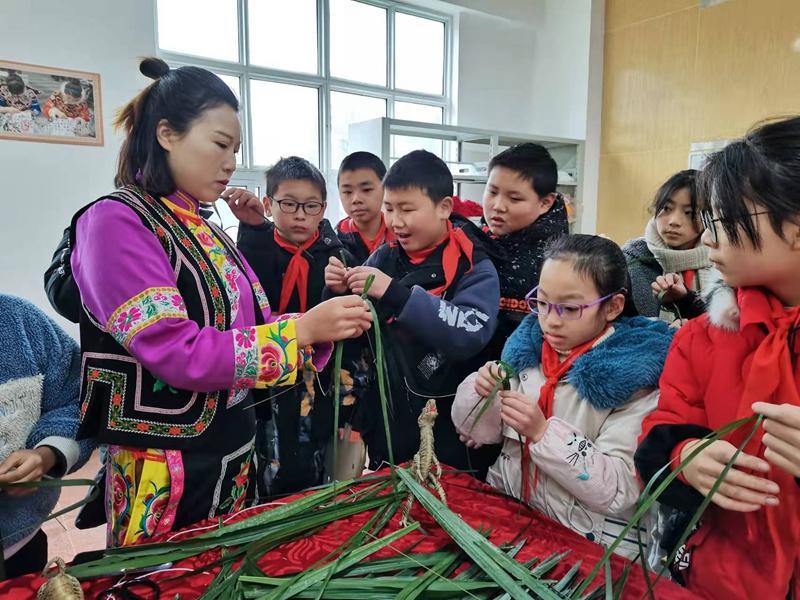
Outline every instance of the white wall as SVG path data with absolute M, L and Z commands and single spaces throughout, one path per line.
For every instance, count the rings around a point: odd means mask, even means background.
M 605 0 L 592 0 L 590 45 L 589 54 L 586 136 L 584 151 L 584 165 L 582 189 L 583 208 L 580 221 L 581 233 L 596 233 L 597 221 L 597 202 L 599 183 L 599 172 L 601 137 L 603 75 L 605 19 Z
M 586 135 L 592 0 L 508 0 L 501 2 L 490 2 L 483 0 L 451 0 L 450 4 L 457 5 L 463 9 L 458 18 L 458 37 L 457 124 L 550 136 L 584 139 Z
M 43 290 L 43 272 L 48 265 L 53 251 L 73 213 L 84 204 L 113 188 L 113 177 L 120 140 L 111 127 L 116 110 L 133 97 L 147 80 L 138 74 L 138 58 L 155 53 L 154 0 L 83 0 L 36 2 L 25 0 L 1 0 L 0 21 L 3 31 L 0 41 L 0 57 L 7 60 L 94 72 L 101 74 L 101 84 L 105 145 L 98 147 L 0 140 L 0 170 L 3 192 L 0 200 L 2 204 L 0 268 L 0 291 L 26 297 L 53 315 Z M 67 327 L 72 334 L 77 330 L 73 327 Z
M 591 15 L 591 0 L 547 0 L 531 4 L 538 9 L 534 26 L 537 33 L 533 66 L 533 95 L 531 107 L 533 130 L 538 134 L 583 139 L 586 135 L 586 125 Z
M 534 92 L 531 74 L 534 69 L 536 33 L 530 26 L 465 11 L 458 19 L 457 94 L 456 123 L 463 126 L 518 132 L 534 131 L 534 122 L 530 108 Z

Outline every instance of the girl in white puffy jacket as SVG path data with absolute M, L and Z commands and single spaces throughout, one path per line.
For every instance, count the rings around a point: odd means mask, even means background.
M 527 295 L 532 312 L 508 339 L 501 357 L 514 371 L 506 390 L 500 391 L 485 414 L 475 423 L 481 399 L 488 396 L 502 371 L 498 364 L 490 361 L 460 385 L 451 414 L 463 442 L 470 446 L 503 443 L 502 453 L 487 475 L 489 485 L 522 500 L 553 519 L 598 543 L 610 546 L 633 513 L 641 488 L 634 469 L 633 457 L 643 418 L 657 406 L 658 382 L 673 333 L 665 323 L 636 316 L 628 291 L 628 276 L 624 256 L 615 242 L 597 236 L 577 235 L 559 238 L 546 251 L 539 285 Z M 635 530 L 631 532 L 617 549 L 620 554 L 633 557 L 638 551 Z M 647 534 L 642 523 L 642 540 L 646 544 Z

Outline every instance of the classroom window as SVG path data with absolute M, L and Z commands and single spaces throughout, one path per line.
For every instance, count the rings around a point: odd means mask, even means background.
M 395 16 L 396 45 L 395 50 L 395 85 L 400 89 L 437 95 L 443 93 L 444 85 L 445 29 L 444 23 L 403 13 L 397 12 Z
M 318 88 L 256 80 L 250 82 L 252 106 L 253 162 L 257 165 L 271 165 L 282 157 L 293 155 L 302 156 L 319 167 Z
M 264 170 L 282 156 L 297 154 L 314 162 L 325 174 L 334 176 L 341 158 L 357 148 L 348 148 L 349 124 L 384 116 L 441 123 L 447 122 L 451 109 L 450 72 L 452 25 L 448 16 L 386 0 L 157 0 L 157 37 L 161 56 L 172 66 L 196 65 L 216 72 L 234 90 L 241 103 L 242 141 L 237 177 L 263 174 Z M 417 140 L 408 140 L 393 151 L 420 146 Z
M 266 0 L 248 0 L 249 59 L 252 65 L 302 73 L 318 74 L 317 11 L 317 0 L 270 1 Z
M 345 156 L 356 148 L 350 149 L 348 142 L 349 136 L 349 125 L 352 123 L 386 116 L 386 99 L 333 91 L 330 98 L 331 112 L 331 163 L 335 168 Z

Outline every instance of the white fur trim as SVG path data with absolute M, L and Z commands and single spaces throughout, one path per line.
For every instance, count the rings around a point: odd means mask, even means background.
M 80 446 L 74 439 L 58 436 L 48 436 L 39 442 L 35 447 L 38 448 L 44 446 L 48 446 L 57 449 L 64 457 L 66 462 L 65 469 L 61 472 L 51 473 L 52 476 L 61 477 L 70 472 L 79 459 L 80 451 Z
M 730 331 L 738 331 L 739 327 L 739 308 L 737 298 L 734 290 L 719 280 L 717 283 L 710 288 L 705 296 L 706 305 L 711 323 L 722 329 Z
M 4 461 L 12 452 L 25 448 L 28 436 L 39 419 L 41 412 L 42 393 L 44 376 L 42 374 L 12 380 L 0 385 L 0 462 Z

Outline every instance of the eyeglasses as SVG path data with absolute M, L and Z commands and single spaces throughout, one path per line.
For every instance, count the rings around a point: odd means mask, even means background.
M 324 208 L 324 203 L 317 202 L 313 201 L 309 202 L 299 202 L 287 199 L 273 200 L 279 207 L 282 212 L 289 214 L 294 214 L 301 209 L 307 216 L 315 216 L 320 214 Z
M 542 316 L 547 316 L 553 309 L 559 317 L 565 320 L 578 320 L 582 317 L 584 309 L 598 305 L 618 294 L 627 292 L 626 288 L 622 288 L 612 293 L 586 304 L 560 303 L 552 303 L 536 297 L 539 285 L 537 286 L 524 297 L 532 313 Z
M 701 211 L 700 215 L 702 224 L 705 230 L 711 231 L 712 240 L 715 245 L 719 243 L 719 236 L 716 223 L 727 220 L 721 217 L 715 219 L 710 211 Z M 769 214 L 768 211 L 756 211 L 758 212 L 749 213 L 748 216 L 751 217 L 757 216 L 765 214 Z

